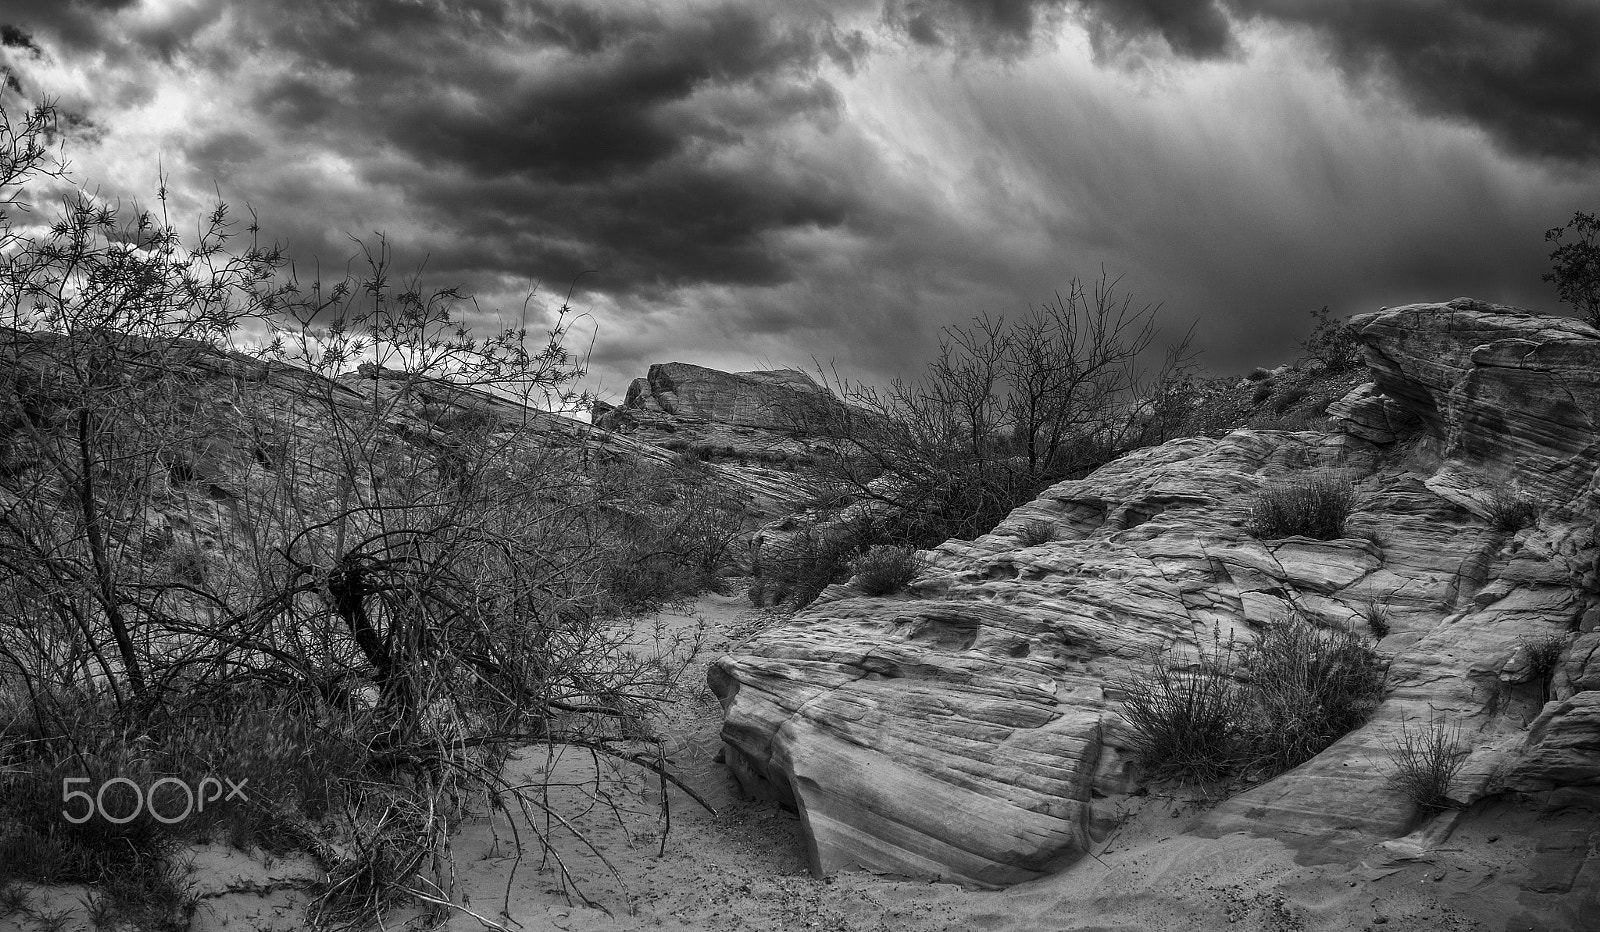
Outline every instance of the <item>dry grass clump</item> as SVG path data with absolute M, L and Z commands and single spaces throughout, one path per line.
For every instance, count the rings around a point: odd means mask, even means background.
M 900 590 L 921 571 L 924 565 L 913 548 L 878 544 L 870 548 L 854 562 L 854 580 L 857 587 L 870 596 L 886 595 Z
M 1298 766 L 1368 719 L 1383 693 L 1385 666 L 1366 638 L 1349 630 L 1320 628 L 1298 615 L 1270 628 L 1252 645 L 1219 647 L 1192 669 L 1176 669 L 1166 654 L 1124 685 L 1124 715 L 1135 732 L 1135 750 L 1145 767 L 1158 777 L 1204 782 L 1236 777 L 1259 781 Z
M 1367 602 L 1360 610 L 1362 616 L 1375 639 L 1381 640 L 1391 632 L 1390 613 L 1390 607 L 1388 603 L 1383 601 Z
M 1055 522 L 1042 519 L 1033 519 L 1024 524 L 1018 535 L 1018 542 L 1023 548 L 1037 546 L 1054 541 L 1057 533 Z
M 1258 539 L 1271 540 L 1294 536 L 1302 536 L 1320 540 L 1333 540 L 1343 536 L 1345 522 L 1354 508 L 1354 489 L 1348 480 L 1326 473 L 1316 473 L 1301 479 L 1269 486 L 1261 491 L 1252 509 L 1248 531 Z
M 1452 807 L 1449 791 L 1468 754 L 1458 725 L 1447 728 L 1442 721 L 1434 721 L 1428 727 L 1413 729 L 1408 722 L 1403 724 L 1400 736 L 1389 746 L 1388 753 L 1393 770 L 1388 777 L 1389 783 L 1416 806 L 1421 813 L 1430 814 Z
M 1286 771 L 1315 756 L 1343 735 L 1365 722 L 1382 698 L 1386 668 L 1367 637 L 1345 628 L 1321 628 L 1298 615 L 1265 631 L 1257 642 L 1247 648 L 1242 659 L 1250 701 L 1243 727 L 1252 755 L 1248 768 L 1267 776 Z
M 1502 533 L 1513 534 L 1536 523 L 1539 516 L 1539 508 L 1533 500 L 1521 492 L 1504 488 L 1495 488 L 1485 502 L 1486 516 L 1492 529 Z
M 1147 771 L 1155 777 L 1208 783 L 1234 774 L 1243 755 L 1238 725 L 1245 711 L 1246 696 L 1235 676 L 1235 657 L 1231 646 L 1217 648 L 1191 669 L 1181 669 L 1172 663 L 1172 654 L 1166 653 L 1124 686 L 1123 714 L 1136 735 L 1135 750 Z

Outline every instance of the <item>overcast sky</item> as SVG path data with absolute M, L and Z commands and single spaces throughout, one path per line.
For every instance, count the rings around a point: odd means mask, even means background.
M 1323 304 L 1339 315 L 1465 295 L 1558 313 L 1543 231 L 1600 206 L 1600 9 L 1593 0 L 660 0 L 5 0 L 0 58 L 26 96 L 50 95 L 75 119 L 66 147 L 78 180 L 108 196 L 149 198 L 164 169 L 179 213 L 195 216 L 213 194 L 256 209 L 267 234 L 285 242 L 301 267 L 343 268 L 356 237 L 385 232 L 401 267 L 422 262 L 438 285 L 460 284 L 514 320 L 530 287 L 545 314 L 569 291 L 594 330 L 593 373 L 614 398 L 653 361 L 682 360 L 734 370 L 832 361 L 844 374 L 873 381 L 920 370 L 942 326 L 981 313 L 1014 314 L 1105 268 L 1140 302 L 1160 302 L 1172 333 L 1193 320 L 1208 367 L 1226 374 L 1289 360 Z

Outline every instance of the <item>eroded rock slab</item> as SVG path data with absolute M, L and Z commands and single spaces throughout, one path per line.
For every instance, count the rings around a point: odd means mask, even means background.
M 1223 641 L 1249 638 L 1295 611 L 1326 625 L 1368 626 L 1390 667 L 1387 697 L 1370 722 L 1304 765 L 1216 806 L 1195 828 L 1204 834 L 1250 833 L 1278 838 L 1317 858 L 1406 834 L 1420 817 L 1389 783 L 1393 746 L 1412 729 L 1457 729 L 1468 754 L 1450 795 L 1463 804 L 1494 794 L 1600 785 L 1594 639 L 1600 627 L 1593 527 L 1597 441 L 1589 417 L 1600 405 L 1600 334 L 1583 325 L 1463 300 L 1389 310 L 1360 319 L 1375 381 L 1341 410 L 1351 428 L 1340 434 L 1237 431 L 1221 440 L 1183 439 L 1128 455 L 1082 480 L 1060 483 L 976 541 L 949 541 L 927 554 L 930 566 L 903 596 L 871 599 L 838 585 L 802 614 L 715 665 L 711 682 L 725 705 L 727 757 L 747 788 L 790 802 L 802 813 L 817 873 L 852 867 L 998 886 L 1038 877 L 1087 852 L 1114 815 L 1100 799 L 1137 784 L 1119 686 L 1153 657 L 1188 665 Z M 1339 540 L 1256 540 L 1245 531 L 1259 489 L 1331 469 L 1356 484 L 1358 502 Z M 1552 503 L 1534 528 L 1495 529 L 1482 503 L 1509 484 Z M 1530 662 L 1530 638 L 1559 640 L 1553 668 Z M 1053 524 L 1056 540 L 1025 547 L 1039 521 Z M 1426 448 L 1394 442 L 1421 426 Z

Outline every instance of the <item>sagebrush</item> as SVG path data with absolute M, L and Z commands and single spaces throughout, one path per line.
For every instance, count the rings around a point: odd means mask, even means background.
M 1230 778 L 1265 779 L 1305 762 L 1369 717 L 1383 695 L 1386 667 L 1365 637 L 1342 628 L 1322 628 L 1298 615 L 1270 627 L 1253 644 L 1220 644 L 1196 663 L 1177 663 L 1172 652 L 1163 653 L 1123 685 L 1123 713 L 1135 735 L 1134 749 L 1144 767 L 1157 776 L 1205 783 Z
M 1454 805 L 1450 798 L 1451 788 L 1468 754 L 1459 725 L 1446 726 L 1442 721 L 1435 721 L 1424 727 L 1414 727 L 1409 723 L 1403 723 L 1400 733 L 1388 747 L 1390 770 L 1388 781 L 1423 814 L 1430 814 L 1450 808 Z
M 1349 480 L 1326 472 L 1318 472 L 1309 475 L 1270 485 L 1259 493 L 1252 507 L 1248 530 L 1254 536 L 1263 540 L 1272 540 L 1292 536 L 1303 536 L 1321 540 L 1332 540 L 1344 536 L 1345 523 L 1354 508 L 1355 496 L 1353 487 Z
M 870 548 L 856 560 L 853 567 L 855 584 L 868 596 L 877 596 L 889 594 L 904 588 L 924 567 L 914 548 L 889 545 L 878 545 Z

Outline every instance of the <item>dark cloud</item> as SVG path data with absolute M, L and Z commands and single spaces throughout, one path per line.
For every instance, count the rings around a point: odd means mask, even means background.
M 1234 48 L 1231 26 L 1227 16 L 1214 0 L 1139 0 L 1135 3 L 1116 0 L 1082 0 L 1081 6 L 1095 28 L 1111 34 L 1105 38 L 1113 40 L 1147 34 L 1160 36 L 1175 53 L 1189 58 L 1214 58 L 1229 54 Z
M 1233 53 L 1235 22 L 1251 19 L 1311 30 L 1332 49 L 1344 70 L 1360 82 L 1377 79 L 1426 114 L 1468 122 L 1484 129 L 1502 149 L 1515 155 L 1589 162 L 1600 160 L 1600 4 L 1578 0 L 1351 0 L 1335 3 L 1316 0 L 885 0 L 884 19 L 919 44 L 1013 54 L 1029 48 L 1066 12 L 1076 13 L 1089 31 L 1098 55 L 1115 58 L 1117 50 L 1144 37 L 1159 37 L 1177 55 L 1201 60 Z
M 300 0 L 287 15 L 280 5 L 255 11 L 244 38 L 268 49 L 284 65 L 258 89 L 250 108 L 270 121 L 256 132 L 286 144 L 331 149 L 345 157 L 375 191 L 402 191 L 407 211 L 447 242 L 427 246 L 440 273 L 497 271 L 558 282 L 584 268 L 599 268 L 608 287 L 624 292 L 702 281 L 741 285 L 782 281 L 796 272 L 768 240 L 784 229 L 841 224 L 848 215 L 848 198 L 837 184 L 794 167 L 790 154 L 770 139 L 788 126 L 838 119 L 840 96 L 820 71 L 827 63 L 852 62 L 861 52 L 860 38 L 838 30 L 824 14 L 791 15 L 732 3 L 669 13 L 654 5 L 547 3 L 402 4 L 379 0 L 353 4 Z M 188 152 L 202 172 L 234 176 L 240 141 L 199 140 Z M 328 245 L 325 233 L 310 233 L 310 240 Z
M 35 35 L 46 34 L 60 44 L 74 48 L 92 48 L 101 46 L 107 38 L 106 15 L 137 6 L 140 0 L 12 0 L 6 4 L 5 18 L 12 25 Z
M 1215 57 L 1229 52 L 1233 44 L 1228 19 L 1214 0 L 885 0 L 883 19 L 920 45 L 979 49 L 988 53 L 1014 54 L 1031 48 L 1036 38 L 1071 13 L 1078 13 L 1086 20 L 1099 48 L 1104 48 L 1146 35 L 1160 36 L 1178 54 L 1193 57 Z
M 1466 120 L 1483 128 L 1505 149 L 1515 154 L 1585 161 L 1600 161 L 1600 4 L 1576 0 L 1349 0 L 1337 4 L 1302 0 L 1232 0 L 1236 11 L 1268 20 L 1307 27 L 1329 42 L 1347 71 L 1356 76 L 1380 75 L 1392 78 L 1400 92 L 1426 113 Z
M 0 47 L 17 48 L 30 52 L 36 56 L 42 55 L 42 50 L 35 42 L 32 36 L 26 31 L 10 24 L 0 24 Z
M 215 21 L 225 8 L 224 0 L 204 0 L 163 11 L 165 15 L 147 17 L 134 26 L 118 19 L 118 14 L 142 12 L 142 0 L 9 0 L 5 15 L 8 21 L 44 39 L 44 48 L 68 51 L 95 51 L 120 62 L 153 56 L 167 61 L 190 41 L 196 32 Z

